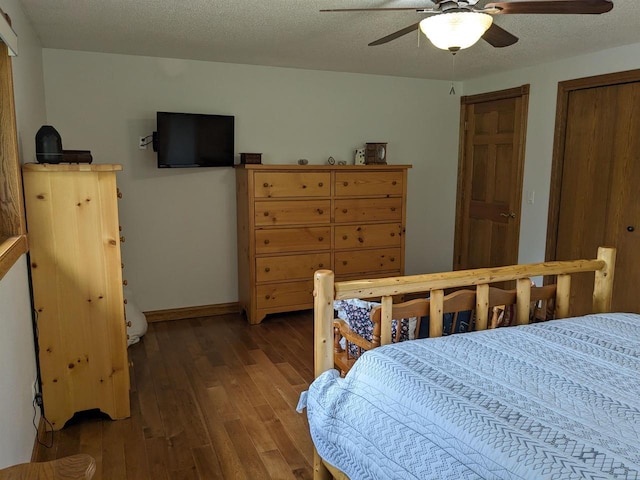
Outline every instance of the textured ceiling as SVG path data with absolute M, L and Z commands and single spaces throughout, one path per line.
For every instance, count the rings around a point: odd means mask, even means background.
M 319 9 L 336 8 L 431 6 L 429 0 L 147 0 L 20 0 L 45 48 L 51 48 L 275 66 L 450 80 L 452 75 L 452 55 L 432 46 L 424 36 L 410 34 L 382 46 L 368 47 L 369 42 L 419 21 L 422 17 L 414 12 L 319 13 Z M 614 0 L 614 10 L 602 15 L 495 15 L 495 22 L 521 39 L 511 47 L 496 49 L 482 41 L 456 55 L 455 80 L 461 80 L 623 45 L 640 43 L 640 0 Z

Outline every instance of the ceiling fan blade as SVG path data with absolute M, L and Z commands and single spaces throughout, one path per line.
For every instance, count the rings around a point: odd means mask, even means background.
M 415 11 L 420 12 L 427 11 L 431 11 L 433 7 L 389 7 L 387 8 L 383 7 L 381 8 L 351 8 L 329 9 L 321 9 L 320 12 L 353 12 L 376 11 L 381 11 L 385 12 L 390 11 Z
M 613 3 L 609 0 L 527 0 L 523 1 L 493 2 L 486 5 L 486 9 L 496 7 L 500 9 L 499 14 L 601 14 L 610 11 L 613 7 Z
M 397 31 L 393 33 L 368 44 L 368 46 L 375 46 L 387 43 L 398 38 L 418 29 L 419 25 L 419 22 L 414 24 Z
M 520 39 L 497 25 L 493 23 L 481 38 L 494 47 L 499 48 L 510 46 L 516 43 Z

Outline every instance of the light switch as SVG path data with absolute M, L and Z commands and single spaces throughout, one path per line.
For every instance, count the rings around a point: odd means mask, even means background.
M 531 190 L 532 191 L 528 191 L 527 196 L 527 203 L 533 205 L 535 202 L 535 191 Z

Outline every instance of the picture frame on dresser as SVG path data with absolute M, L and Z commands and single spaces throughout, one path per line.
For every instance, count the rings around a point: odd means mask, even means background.
M 313 308 L 313 273 L 319 269 L 332 269 L 340 279 L 404 275 L 404 265 L 407 183 L 407 173 L 411 165 L 394 165 L 344 166 L 250 165 L 236 165 L 237 226 L 238 232 L 238 292 L 240 308 L 244 311 L 250 324 L 258 324 L 269 314 Z

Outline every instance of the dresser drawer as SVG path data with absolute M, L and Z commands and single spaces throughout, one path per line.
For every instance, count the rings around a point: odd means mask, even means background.
M 343 252 L 335 252 L 335 266 L 334 271 L 336 275 L 361 274 L 363 278 L 366 278 L 368 272 L 377 272 L 398 270 L 402 266 L 401 257 L 401 248 L 385 248 L 387 249 L 366 250 Z
M 263 309 L 276 308 L 288 306 L 294 306 L 302 308 L 311 308 L 313 305 L 313 279 L 306 281 L 301 281 L 286 283 L 257 285 L 256 290 L 256 297 L 257 309 Z
M 402 221 L 402 206 L 403 202 L 402 198 L 371 198 L 367 199 L 343 199 L 335 200 L 335 214 L 334 218 L 336 223 L 357 222 L 384 221 Z
M 331 176 L 330 172 L 256 172 L 254 178 L 254 193 L 256 198 L 300 197 L 329 197 L 331 193 L 331 185 L 330 187 Z
M 365 171 L 361 172 L 336 172 L 335 181 L 336 181 L 335 196 L 358 196 L 379 195 L 383 196 L 392 195 L 402 195 L 404 190 L 403 181 L 404 176 L 402 171 L 386 171 L 368 172 Z
M 350 249 L 362 247 L 401 247 L 403 229 L 402 224 L 396 223 L 388 224 L 350 225 L 335 226 L 335 239 L 334 243 L 336 249 Z
M 330 224 L 330 200 L 293 200 L 289 201 L 255 201 L 255 226 L 284 225 L 302 224 L 306 225 L 315 224 Z
M 281 253 L 301 251 L 331 250 L 331 227 L 326 227 L 310 227 L 270 229 L 264 229 L 256 230 L 255 235 L 255 250 L 257 254 L 274 253 Z
M 260 257 L 256 258 L 256 282 L 262 282 L 277 281 L 301 279 L 305 280 L 312 279 L 315 271 L 321 269 L 330 269 L 331 253 L 310 253 L 310 254 L 292 255 L 269 257 Z

